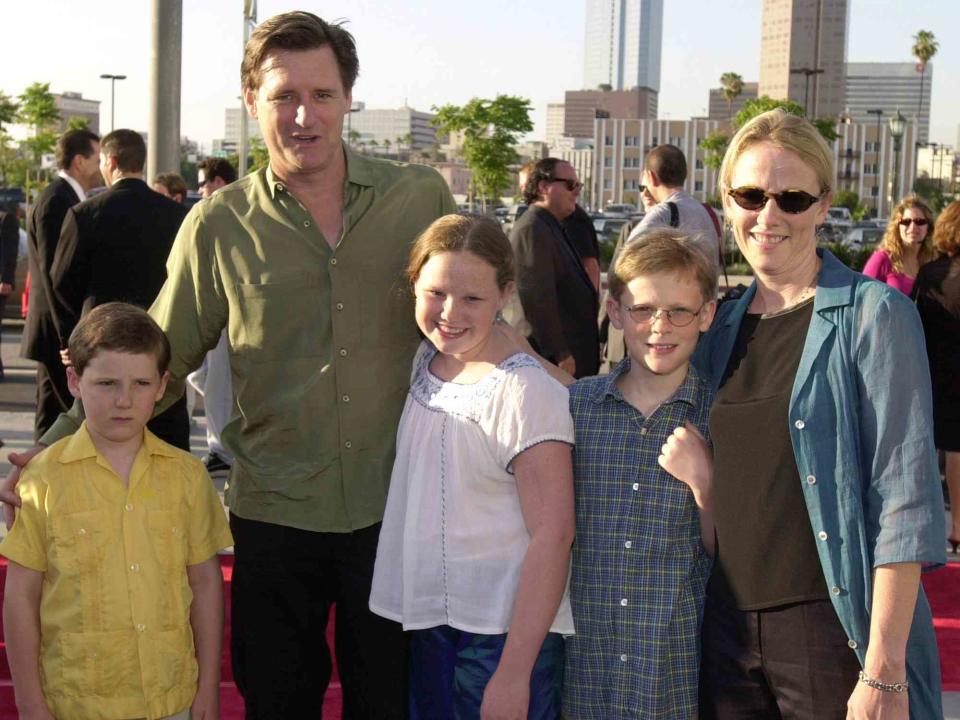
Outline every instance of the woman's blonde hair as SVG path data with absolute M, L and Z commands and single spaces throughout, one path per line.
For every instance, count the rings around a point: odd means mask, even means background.
M 815 172 L 820 186 L 821 195 L 831 191 L 834 178 L 834 159 L 833 152 L 817 129 L 807 120 L 778 108 L 758 115 L 743 126 L 730 141 L 719 171 L 719 182 L 722 192 L 731 189 L 730 183 L 735 165 L 745 151 L 753 145 L 765 142 L 777 147 L 794 153 Z
M 934 258 L 933 242 L 935 219 L 932 211 L 928 205 L 917 196 L 912 195 L 903 199 L 893 210 L 885 232 L 879 246 L 888 256 L 896 272 L 903 272 L 904 245 L 900 232 L 899 224 L 906 210 L 913 208 L 921 211 L 927 221 L 927 233 L 920 247 L 918 258 L 920 266 Z

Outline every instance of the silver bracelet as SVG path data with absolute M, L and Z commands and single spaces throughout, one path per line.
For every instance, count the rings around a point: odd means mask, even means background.
M 905 693 L 909 688 L 909 682 L 905 680 L 903 682 L 891 683 L 885 683 L 876 679 L 869 677 L 861 670 L 859 673 L 859 681 L 877 690 L 884 692 Z

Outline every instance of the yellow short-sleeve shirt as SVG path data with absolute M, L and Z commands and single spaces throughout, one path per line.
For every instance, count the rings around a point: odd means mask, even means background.
M 198 672 L 190 620 L 191 594 L 186 568 L 211 558 L 219 549 L 233 545 L 219 497 L 200 460 L 159 440 L 146 429 L 126 486 L 95 449 L 84 423 L 76 433 L 52 445 L 29 464 L 17 486 L 22 502 L 13 527 L 0 544 L 0 553 L 19 565 L 44 573 L 40 609 L 41 642 L 40 655 L 42 688 L 51 711 L 58 717 L 80 718 L 107 717 L 166 717 L 189 707 L 195 695 Z

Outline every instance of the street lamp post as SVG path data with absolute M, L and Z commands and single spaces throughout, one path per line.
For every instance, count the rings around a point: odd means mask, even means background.
M 110 131 L 114 131 L 114 109 L 115 87 L 116 81 L 126 79 L 126 75 L 100 74 L 100 79 L 109 79 L 111 82 L 111 116 Z
M 808 104 L 809 87 L 810 77 L 816 75 L 823 74 L 825 69 L 817 68 L 805 68 L 790 69 L 790 74 L 801 74 L 805 76 L 804 111 L 805 115 L 809 115 Z
M 906 118 L 902 114 L 898 108 L 895 115 L 889 120 L 889 128 L 894 141 L 895 160 L 894 165 L 893 184 L 891 190 L 891 203 L 895 203 L 900 194 L 899 185 L 899 178 L 900 156 L 902 141 L 906 122 Z

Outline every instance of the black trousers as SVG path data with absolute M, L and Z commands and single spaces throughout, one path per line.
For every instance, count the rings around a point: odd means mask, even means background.
M 344 698 L 343 720 L 386 720 L 406 717 L 406 686 L 407 640 L 400 625 L 370 613 L 368 604 L 380 524 L 349 533 L 319 533 L 243 519 L 231 513 L 230 524 L 235 542 L 235 561 L 232 583 L 232 658 L 235 681 L 245 701 L 247 720 L 319 719 L 332 665 L 325 635 L 331 603 L 336 602 L 335 650 Z
M 701 720 L 845 720 L 847 711 L 846 704 L 858 681 L 859 662 L 829 600 L 806 602 L 759 611 L 741 611 L 708 594 L 702 633 L 701 696 Z

